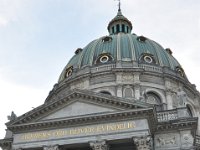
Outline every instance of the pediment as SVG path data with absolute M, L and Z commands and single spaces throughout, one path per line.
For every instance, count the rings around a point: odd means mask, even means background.
M 47 121 L 49 120 L 62 119 L 72 118 L 78 116 L 84 116 L 92 114 L 99 114 L 116 111 L 117 112 L 135 109 L 147 108 L 150 107 L 148 104 L 132 100 L 130 100 L 113 96 L 107 96 L 103 94 L 85 90 L 77 90 L 77 89 L 72 91 L 67 95 L 63 97 L 56 100 L 50 101 L 28 112 L 23 115 L 16 118 L 16 119 L 9 122 L 5 125 L 12 127 L 21 125 L 25 124 Z
M 92 114 L 97 114 L 116 111 L 118 110 L 119 111 L 121 109 L 111 108 L 95 104 L 87 103 L 88 102 L 83 102 L 80 100 L 81 101 L 76 101 L 67 105 L 62 108 L 61 108 L 41 119 L 39 120 L 48 120 L 52 119 L 65 118 L 77 116 L 82 116 Z

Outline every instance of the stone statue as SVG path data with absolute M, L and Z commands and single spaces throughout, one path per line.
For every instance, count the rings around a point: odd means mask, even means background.
M 177 93 L 178 107 L 179 108 L 187 106 L 186 105 L 187 98 L 187 94 L 181 89 L 179 88 Z
M 12 121 L 16 119 L 17 118 L 16 114 L 12 111 L 10 116 L 7 116 L 8 120 Z

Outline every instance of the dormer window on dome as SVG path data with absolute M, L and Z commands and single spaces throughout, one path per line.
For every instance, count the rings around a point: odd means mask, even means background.
M 96 61 L 96 64 L 102 64 L 110 62 L 114 59 L 113 58 L 109 53 L 103 53 L 99 55 Z
M 65 78 L 67 78 L 71 76 L 73 72 L 73 66 L 69 67 L 66 69 Z
M 102 38 L 102 42 L 108 42 L 112 41 L 112 37 L 108 36 L 106 36 Z
M 75 52 L 76 55 L 80 53 L 80 51 L 81 53 L 83 49 L 82 48 L 78 48 Z
M 184 77 L 184 70 L 180 67 L 177 66 L 176 69 L 177 73 L 182 77 Z
M 139 36 L 138 38 L 137 36 L 137 40 L 141 42 L 145 42 L 147 39 L 147 38 L 143 36 Z
M 154 64 L 156 64 L 156 61 L 153 55 L 148 53 L 143 53 L 140 58 L 139 61 L 141 63 Z

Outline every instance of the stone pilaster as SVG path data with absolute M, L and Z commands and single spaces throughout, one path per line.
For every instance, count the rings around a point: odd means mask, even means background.
M 49 146 L 45 146 L 44 145 L 43 150 L 59 150 L 59 146 L 57 145 L 50 145 Z
M 118 85 L 117 88 L 117 97 L 122 97 L 123 93 L 122 92 L 122 85 Z
M 165 91 L 166 95 L 167 104 L 167 108 L 168 110 L 173 109 L 173 102 L 172 97 L 172 93 L 170 89 L 169 89 Z
M 137 150 L 151 150 L 152 146 L 151 148 L 152 141 L 151 143 L 151 137 L 149 136 L 144 136 L 142 137 L 134 137 L 133 139 L 135 144 L 137 148 Z
M 95 142 L 91 142 L 89 143 L 91 148 L 93 149 L 91 150 L 108 150 L 109 149 L 108 146 L 105 141 L 93 141 Z
M 138 101 L 140 98 L 140 84 L 135 84 L 134 89 L 135 97 Z

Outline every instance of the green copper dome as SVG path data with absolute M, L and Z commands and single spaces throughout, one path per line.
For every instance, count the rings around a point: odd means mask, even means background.
M 139 36 L 135 34 L 131 34 L 132 25 L 130 21 L 122 15 L 120 8 L 116 17 L 109 22 L 108 29 L 110 35 L 101 37 L 89 43 L 85 48 L 81 49 L 80 48 L 76 50 L 75 54 L 68 63 L 61 74 L 59 81 L 63 80 L 72 74 L 72 72 L 76 70 L 76 72 L 86 67 L 91 67 L 108 64 L 128 63 L 132 63 L 137 64 L 133 67 L 137 67 L 141 64 L 160 67 L 166 67 L 171 70 L 175 72 L 179 72 L 184 77 L 184 72 L 180 65 L 177 61 L 172 55 L 171 49 L 165 49 L 160 45 L 154 41 L 150 39 L 143 36 Z M 123 64 L 121 67 L 123 68 Z

